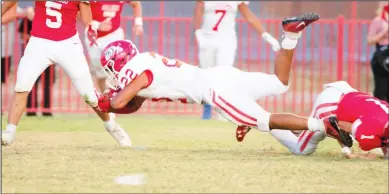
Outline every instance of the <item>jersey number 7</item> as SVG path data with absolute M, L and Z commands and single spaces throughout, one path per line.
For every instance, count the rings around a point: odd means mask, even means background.
M 226 10 L 215 10 L 215 14 L 219 14 L 220 13 L 221 15 L 219 19 L 215 25 L 212 30 L 214 31 L 218 31 L 218 27 L 220 24 L 226 13 Z

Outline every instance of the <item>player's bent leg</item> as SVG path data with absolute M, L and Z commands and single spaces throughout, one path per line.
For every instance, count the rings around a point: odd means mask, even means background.
M 228 120 L 240 126 L 254 127 L 262 131 L 269 131 L 268 123 L 271 114 L 260 107 L 256 102 L 245 95 L 241 95 L 234 93 L 230 93 L 229 95 L 225 95 L 229 93 L 222 94 L 212 91 L 210 97 L 207 101 L 222 115 Z
M 284 85 L 289 85 L 289 79 L 293 60 L 294 50 L 301 35 L 302 30 L 310 24 L 319 19 L 319 15 L 312 13 L 309 14 L 304 14 L 300 16 L 296 17 L 287 18 L 283 20 L 282 25 L 285 32 L 284 38 L 281 43 L 281 49 L 276 57 L 274 73 Z
M 47 58 L 44 44 L 47 42 L 43 42 L 39 39 L 32 37 L 29 42 L 26 48 L 23 56 L 20 61 L 17 73 L 15 89 L 15 92 L 11 100 L 8 115 L 8 123 L 5 130 L 2 135 L 2 145 L 7 145 L 11 144 L 15 137 L 17 125 L 21 118 L 26 108 L 27 101 L 28 95 L 37 79 L 39 76 L 52 62 Z
M 279 95 L 284 93 L 289 89 L 289 85 L 284 85 L 275 74 L 268 74 L 260 72 L 242 72 L 240 79 L 241 83 L 239 84 L 241 88 L 244 88 L 245 92 L 249 94 L 253 99 L 259 99 L 263 97 L 270 96 L 274 96 Z
M 321 141 L 325 139 L 326 134 L 323 132 L 314 132 L 304 131 L 298 136 L 294 135 L 291 131 L 285 130 L 279 130 L 275 129 L 270 131 L 271 135 L 290 151 L 292 153 L 296 155 L 309 155 L 315 152 L 318 144 Z
M 257 126 L 260 131 L 265 131 L 265 132 L 269 131 L 273 129 L 292 130 L 298 131 L 299 130 L 319 131 L 321 132 L 325 131 L 334 124 L 331 122 L 324 122 L 324 120 L 319 119 L 312 117 L 307 118 L 296 115 L 289 113 L 269 113 L 267 114 L 262 114 L 268 116 L 266 117 L 259 117 L 263 119 L 258 120 L 258 126 Z M 246 128 L 238 127 L 236 131 L 237 137 L 237 141 L 242 142 L 245 136 L 250 130 Z M 268 117 L 269 119 L 264 119 Z
M 97 114 L 104 122 L 105 129 L 112 135 L 121 146 L 127 147 L 131 146 L 131 141 L 128 135 L 123 128 L 112 119 L 108 113 L 102 113 L 98 107 L 98 95 L 94 88 L 92 79 L 86 59 L 82 51 L 82 46 L 81 48 L 77 47 L 73 44 L 67 46 L 71 48 L 70 52 L 64 53 L 56 59 L 59 66 L 61 66 L 72 81 L 72 82 L 76 89 L 83 98 L 86 103 L 88 103 Z
M 296 150 L 300 152 L 300 155 L 309 155 L 315 152 L 318 146 L 318 144 L 326 138 L 326 133 L 324 132 L 316 131 L 318 132 L 305 131 L 299 136 L 298 141 L 298 150 Z

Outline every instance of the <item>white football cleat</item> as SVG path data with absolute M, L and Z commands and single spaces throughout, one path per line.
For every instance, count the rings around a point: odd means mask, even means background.
M 16 131 L 10 132 L 12 131 L 3 131 L 2 134 L 2 139 L 1 144 L 4 146 L 10 145 L 13 141 L 15 137 Z
M 106 127 L 106 130 L 110 133 L 112 137 L 114 137 L 117 142 L 118 142 L 120 146 L 125 147 L 131 147 L 132 143 L 130 138 L 126 132 L 120 125 L 115 122 L 115 124 L 113 128 L 110 128 Z

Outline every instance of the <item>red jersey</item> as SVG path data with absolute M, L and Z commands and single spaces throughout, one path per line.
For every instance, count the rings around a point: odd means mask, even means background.
M 76 20 L 77 14 L 79 10 L 80 1 L 35 1 L 35 14 L 33 22 L 32 27 L 31 35 L 37 37 L 55 41 L 59 41 L 67 39 L 73 36 L 77 33 L 76 24 Z
M 352 92 L 343 96 L 339 103 L 336 112 L 337 118 L 341 121 L 346 121 L 352 123 L 352 129 L 354 137 L 358 141 L 361 148 L 366 151 L 376 148 L 381 147 L 383 140 L 389 137 L 388 121 L 389 113 L 389 106 L 387 102 L 378 99 L 368 94 L 360 92 Z
M 94 20 L 101 22 L 107 19 L 108 18 L 110 18 L 112 23 L 112 29 L 108 31 L 98 31 L 98 38 L 101 37 L 105 36 L 113 32 L 119 28 L 120 28 L 121 20 L 121 13 L 125 2 L 123 1 L 91 1 L 91 8 L 93 21 Z

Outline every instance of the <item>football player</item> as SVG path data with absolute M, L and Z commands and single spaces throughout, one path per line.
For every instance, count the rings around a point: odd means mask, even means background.
M 11 103 L 8 114 L 8 123 L 5 130 L 2 134 L 2 145 L 9 145 L 14 140 L 17 126 L 26 107 L 27 97 L 38 77 L 50 64 L 57 64 L 63 69 L 70 78 L 77 90 L 83 98 L 92 108 L 104 122 L 104 127 L 116 140 L 122 146 L 131 146 L 131 141 L 127 134 L 107 113 L 101 112 L 98 107 L 98 99 L 95 91 L 87 62 L 83 52 L 83 47 L 76 28 L 76 17 L 79 10 L 83 22 L 87 27 L 89 41 L 95 44 L 99 23 L 92 20 L 89 2 L 85 1 L 35 1 L 35 14 L 32 26 L 31 37 L 25 49 L 24 54 L 20 61 L 17 73 L 15 89 L 15 93 L 11 100 Z M 16 4 L 17 1 L 5 1 L 2 7 L 2 16 L 9 9 Z
M 204 69 L 199 68 L 178 60 L 168 58 L 152 52 L 139 53 L 135 45 L 130 41 L 126 40 L 113 42 L 105 48 L 101 57 L 104 71 L 109 75 L 107 82 L 112 90 L 103 94 L 99 99 L 99 106 L 102 111 L 109 112 L 133 112 L 129 103 L 135 96 L 157 100 L 178 100 L 185 103 L 196 103 L 201 104 L 208 103 L 227 119 L 237 125 L 240 131 L 249 127 L 254 127 L 259 130 L 267 132 L 272 129 L 285 129 L 334 132 L 334 121 L 330 119 L 323 120 L 312 117 L 306 118 L 291 114 L 283 113 L 270 113 L 264 110 L 256 101 L 262 97 L 281 94 L 288 90 L 290 73 L 294 51 L 303 29 L 313 22 L 319 19 L 319 15 L 311 13 L 297 17 L 287 18 L 281 23 L 286 33 L 282 42 L 282 48 L 278 54 L 275 63 L 275 71 L 272 75 L 259 72 L 245 72 L 230 66 L 222 66 Z
M 384 157 L 388 158 L 388 149 L 389 127 L 388 129 L 389 106 L 387 102 L 378 99 L 368 94 L 360 92 L 353 88 L 346 82 L 341 81 L 324 84 L 324 90 L 320 93 L 316 99 L 310 116 L 320 119 L 324 119 L 328 117 L 335 116 L 339 119 L 339 128 L 350 134 L 359 143 L 359 147 L 365 151 L 369 151 L 378 148 L 382 149 Z M 294 135 L 291 131 L 275 129 L 269 132 L 282 144 L 289 149 L 290 152 L 297 155 L 309 155 L 315 152 L 318 145 L 327 135 L 323 132 L 312 132 L 304 131 L 298 136 Z M 373 159 L 377 157 L 372 153 L 362 154 L 352 153 L 351 147 L 353 139 L 347 136 L 348 142 L 343 143 L 339 138 L 335 137 L 339 142 L 342 147 L 342 151 L 347 158 L 356 158 Z

